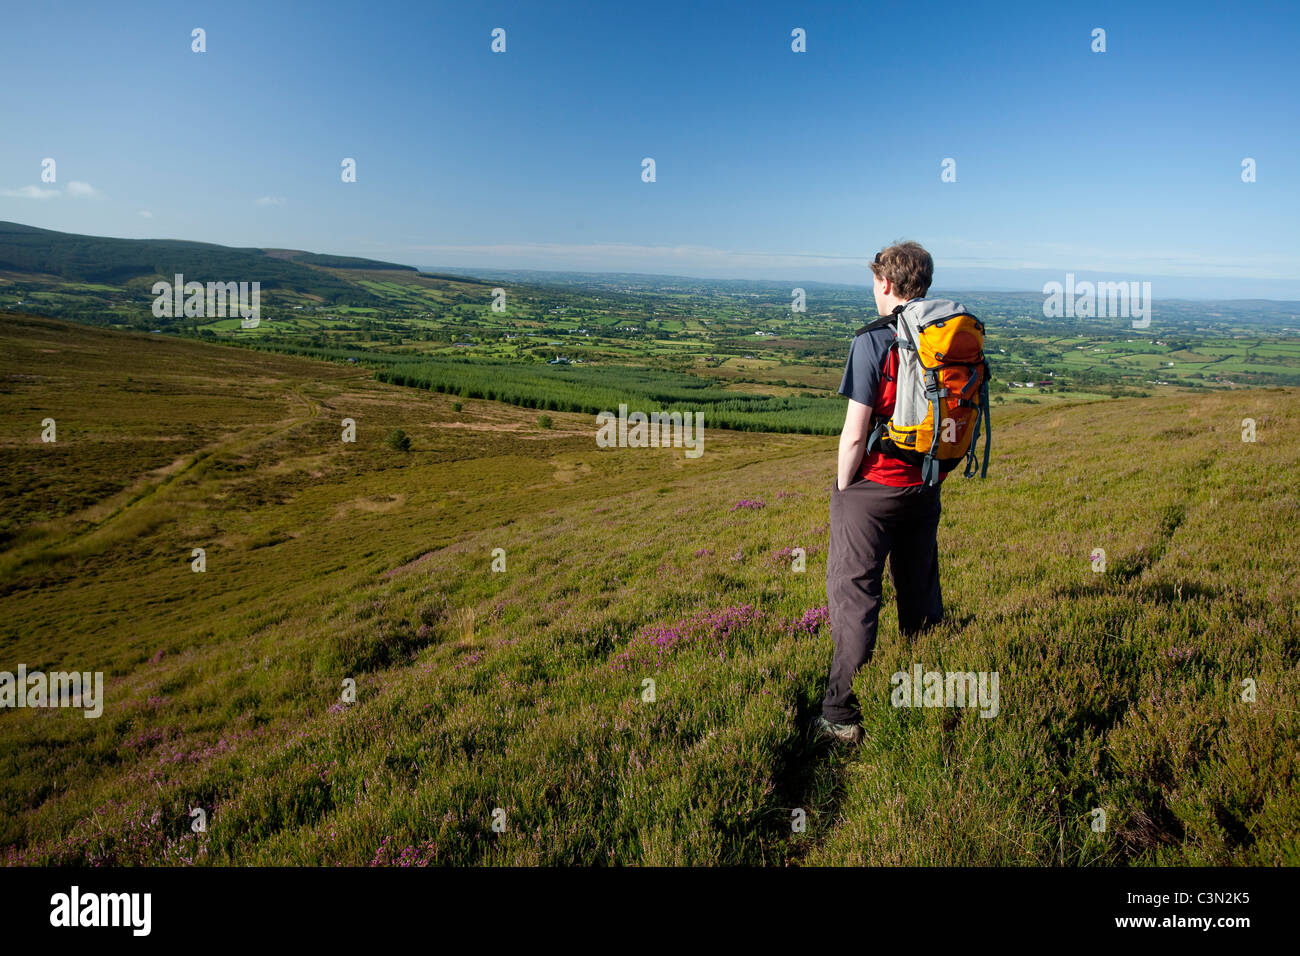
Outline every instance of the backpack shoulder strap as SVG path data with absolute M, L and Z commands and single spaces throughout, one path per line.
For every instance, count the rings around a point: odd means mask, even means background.
M 893 315 L 880 318 L 858 329 L 855 333 L 855 337 L 862 334 L 884 327 L 893 325 L 896 320 Z
M 898 315 L 905 308 L 905 304 L 898 304 L 888 316 L 883 316 L 857 330 L 855 336 L 883 327 L 895 325 Z

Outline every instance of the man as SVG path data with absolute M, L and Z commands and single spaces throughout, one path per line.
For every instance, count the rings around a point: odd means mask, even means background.
M 831 492 L 827 592 L 834 653 L 821 715 L 814 726 L 820 735 L 851 743 L 862 740 L 861 712 L 851 684 L 856 673 L 870 658 L 875 645 L 884 566 L 887 555 L 897 600 L 900 633 L 908 635 L 937 622 L 943 617 L 937 550 L 941 484 L 923 484 L 921 467 L 886 455 L 877 447 L 864 455 L 867 437 L 875 421 L 886 421 L 893 413 L 897 350 L 893 348 L 896 322 L 857 335 L 852 344 L 839 392 L 850 399 L 839 445 L 837 480 Z M 875 303 L 880 316 L 890 316 L 900 307 L 925 297 L 933 277 L 933 260 L 927 251 L 915 242 L 902 242 L 880 251 L 871 265 Z

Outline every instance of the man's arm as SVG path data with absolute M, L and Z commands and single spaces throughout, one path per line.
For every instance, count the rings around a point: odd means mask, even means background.
M 839 444 L 838 469 L 838 487 L 842 490 L 851 484 L 861 462 L 867 436 L 872 411 L 871 407 L 849 398 L 845 422 Z

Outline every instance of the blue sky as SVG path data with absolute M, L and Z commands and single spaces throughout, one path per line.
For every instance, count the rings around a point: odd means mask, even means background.
M 523 268 L 866 282 L 865 259 L 895 238 L 917 238 L 935 254 L 938 287 L 1035 289 L 1065 273 L 1151 280 L 1154 294 L 1300 298 L 1300 57 L 1300 5 L 1240 3 L 1077 4 L 671 3 L 316 2 L 94 2 L 9 3 L 0 47 L 0 218 L 65 231 L 128 237 L 164 237 L 370 256 L 431 268 Z M 357 183 L 340 181 L 342 158 L 357 159 Z M 641 182 L 641 158 L 656 159 L 657 182 Z M 44 157 L 57 160 L 57 182 L 40 182 Z M 807 53 L 791 52 L 793 28 L 807 30 Z M 506 29 L 506 53 L 489 50 L 494 27 Z M 190 51 L 194 27 L 206 30 L 207 53 Z M 955 159 L 957 182 L 940 182 L 941 162 Z M 1240 181 L 1245 156 L 1257 163 L 1257 182 Z M 1106 29 L 1106 53 L 1090 50 L 1095 27 Z

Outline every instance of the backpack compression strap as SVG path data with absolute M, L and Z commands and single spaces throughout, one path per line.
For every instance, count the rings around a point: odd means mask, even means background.
M 979 440 L 981 417 L 985 426 L 985 443 L 982 468 L 979 473 L 979 477 L 986 478 L 989 460 L 991 441 L 991 420 L 989 409 L 987 379 L 989 373 L 988 364 L 986 360 L 984 380 L 981 385 L 979 397 L 979 408 L 976 415 L 974 431 L 968 451 L 966 465 L 963 471 L 963 476 L 967 478 L 975 476 L 976 456 L 975 449 Z

